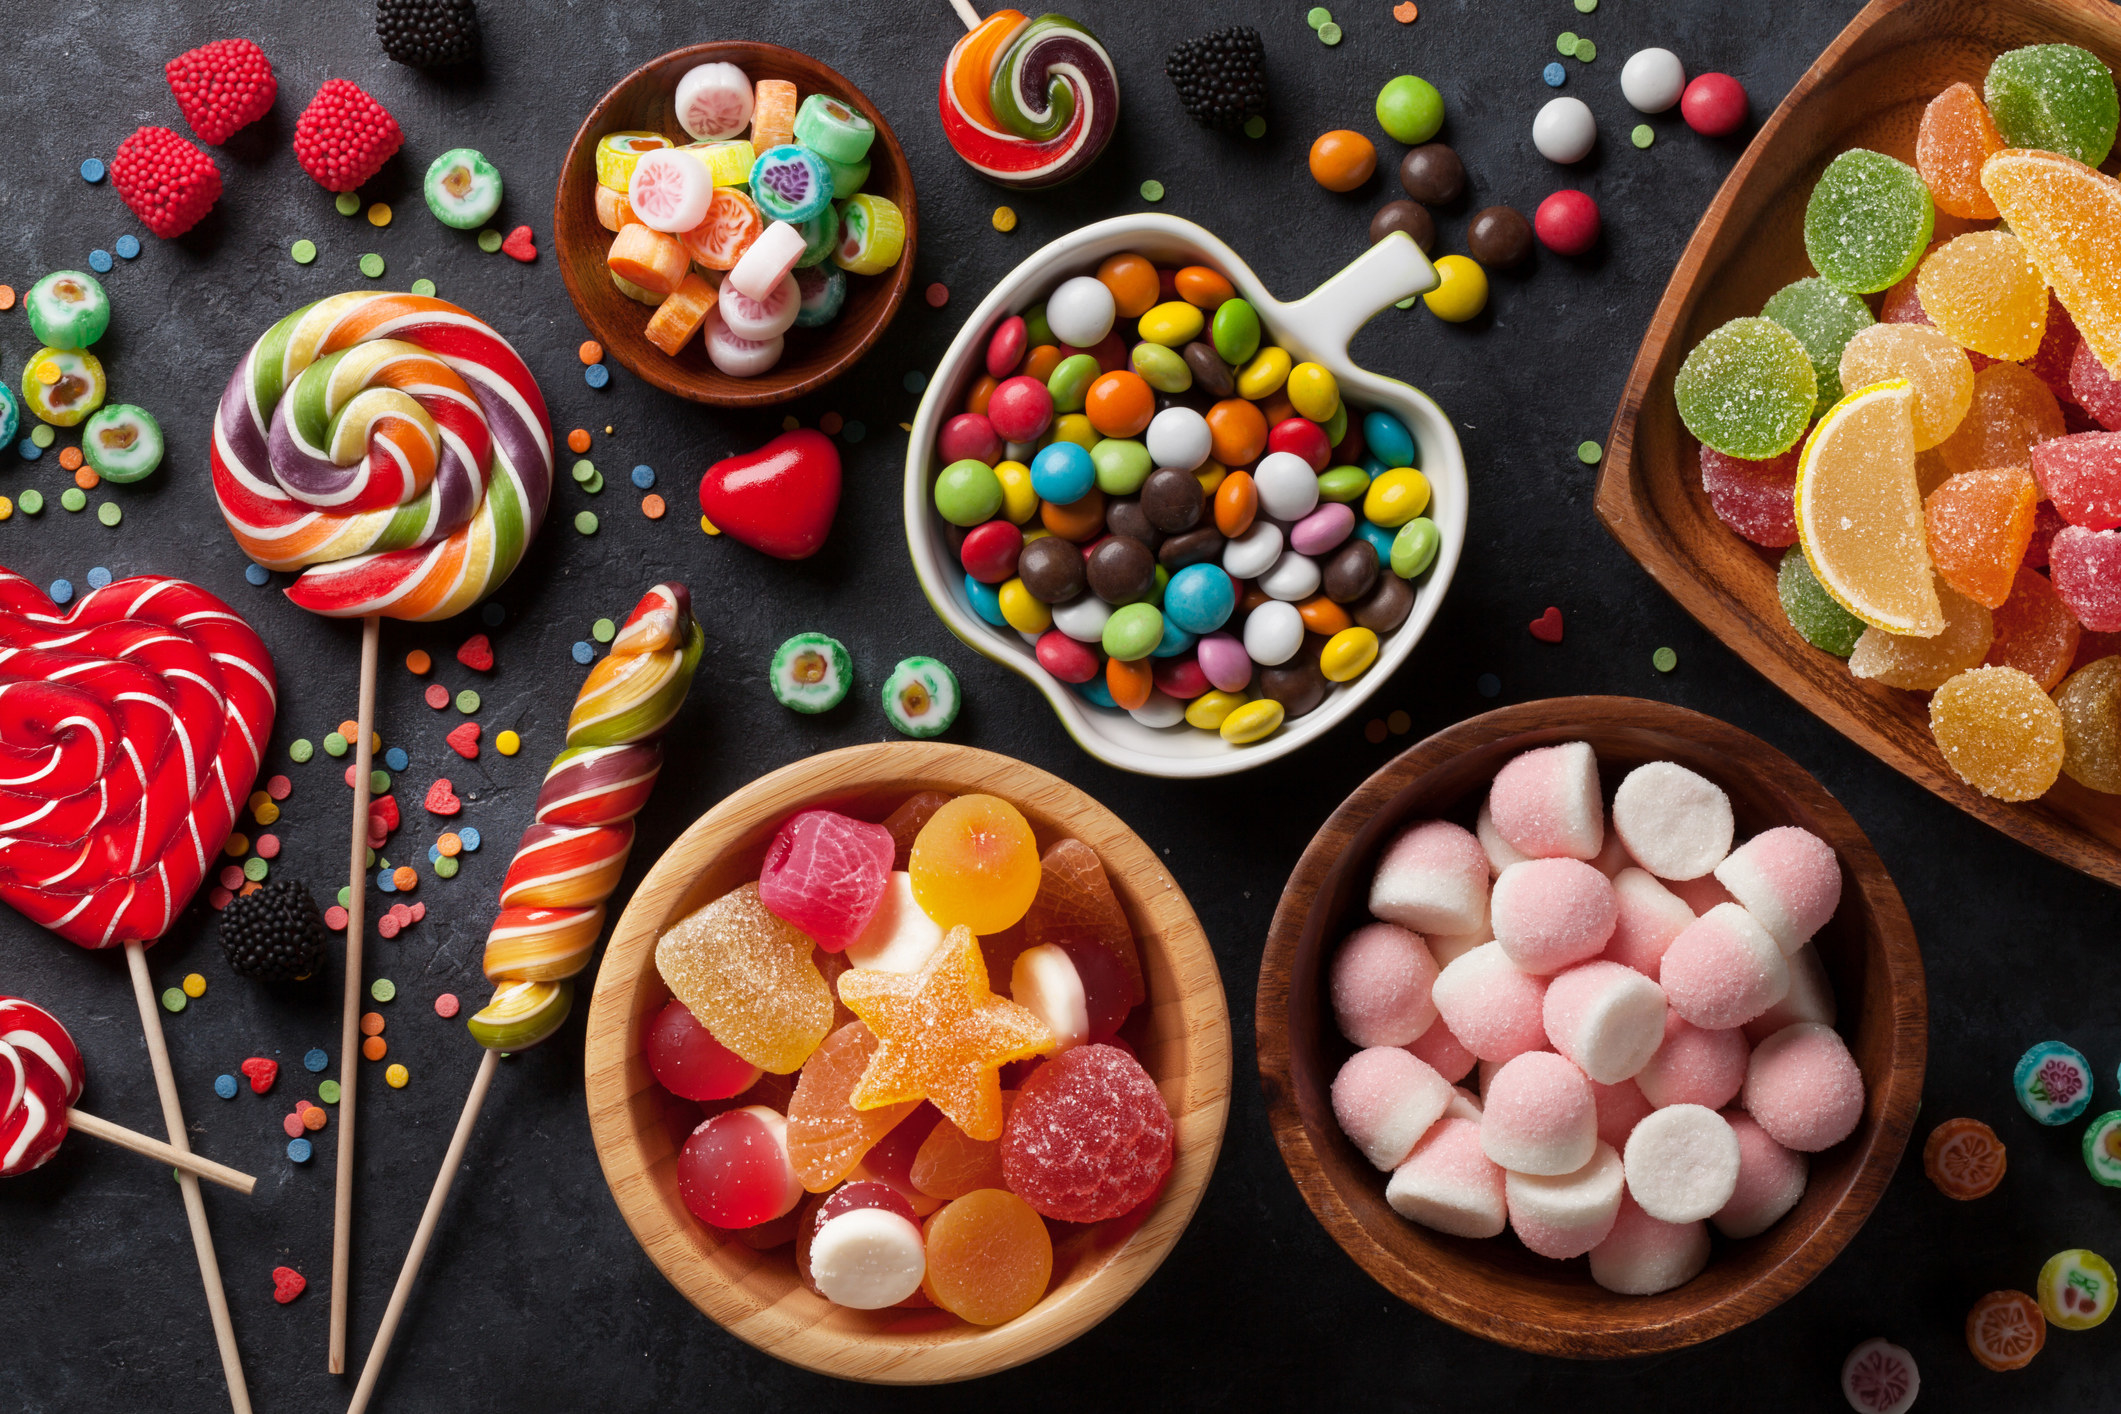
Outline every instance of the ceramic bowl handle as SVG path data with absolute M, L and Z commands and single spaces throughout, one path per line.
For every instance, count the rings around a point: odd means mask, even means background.
M 1393 232 L 1305 297 L 1286 306 L 1282 316 L 1315 350 L 1342 354 L 1358 330 L 1378 313 L 1399 301 L 1434 289 L 1440 282 L 1430 261 L 1405 232 Z

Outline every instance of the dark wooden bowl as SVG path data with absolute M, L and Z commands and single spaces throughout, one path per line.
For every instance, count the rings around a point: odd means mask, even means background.
M 1596 498 L 1597 514 L 1614 536 L 1688 612 L 1778 686 L 1857 744 L 1947 801 L 2065 864 L 2121 886 L 2121 797 L 2098 793 L 2064 777 L 2040 800 L 2016 805 L 1986 797 L 1965 784 L 1943 760 L 1928 729 L 1928 697 L 1856 679 L 1842 660 L 1806 644 L 1788 624 L 1776 596 L 1775 570 L 1781 554 L 1753 548 L 1716 518 L 1701 488 L 1697 445 L 1678 419 L 1671 388 L 1678 368 L 1700 337 L 1731 318 L 1756 314 L 1775 290 L 1812 272 L 1802 246 L 1801 217 L 1810 191 L 1826 162 L 1849 147 L 1868 146 L 1911 162 L 1920 113 L 1932 97 L 1955 81 L 1980 84 L 1994 55 L 2020 45 L 2063 41 L 2085 47 L 2121 70 L 2121 10 L 2105 0 L 1873 0 L 1823 53 L 1758 133 L 1721 188 L 1679 262 L 1642 343 L 1609 436 Z
M 1332 815 L 1300 858 L 1275 914 L 1261 965 L 1256 1018 L 1259 1066 L 1272 1126 L 1286 1163 L 1311 1210 L 1343 1249 L 1392 1293 L 1468 1333 L 1533 1352 L 1579 1358 L 1609 1358 L 1670 1350 L 1712 1338 L 1758 1317 L 1800 1290 L 1836 1257 L 1875 1207 L 1902 1155 L 1918 1109 L 1926 1055 L 1926 987 L 1912 923 L 1880 859 L 1851 817 L 1806 771 L 1762 741 L 1729 724 L 1670 705 L 1630 698 L 1581 697 L 1522 704 L 1477 716 L 1422 741 L 1370 777 Z M 1785 823 L 1807 828 L 1834 846 L 1844 870 L 1838 914 L 1813 940 L 1836 990 L 1841 1030 L 1866 1080 L 1863 1120 L 1849 1140 L 1811 1158 L 1811 1180 L 1798 1206 L 1765 1233 L 1736 1243 L 1720 1238 L 1706 1271 L 1677 1289 L 1646 1298 L 1611 1294 L 1592 1283 L 1586 1259 L 1560 1263 L 1531 1254 L 1510 1236 L 1470 1241 L 1435 1232 L 1401 1218 L 1384 1201 L 1385 1179 L 1341 1133 L 1331 1109 L 1330 1082 L 1354 1048 L 1336 1030 L 1321 974 L 1328 951 L 1367 917 L 1363 903 L 1376 858 L 1401 825 L 1438 815 L 1470 825 L 1486 787 L 1503 764 L 1523 750 L 1568 740 L 1588 741 L 1598 754 L 1607 795 L 1628 770 L 1650 760 L 1673 760 L 1718 781 L 1731 796 L 1739 838 Z
M 553 226 L 556 257 L 570 298 L 591 335 L 627 369 L 658 388 L 696 402 L 725 407 L 754 407 L 782 403 L 823 386 L 858 361 L 891 323 L 910 283 L 917 243 L 917 214 L 911 170 L 890 124 L 858 88 L 818 60 L 777 45 L 749 41 L 695 44 L 663 55 L 627 75 L 601 98 L 577 131 L 563 162 L 554 203 Z M 673 97 L 678 78 L 697 63 L 734 62 L 751 78 L 794 81 L 801 97 L 824 92 L 857 108 L 876 128 L 871 175 L 863 189 L 893 200 L 903 213 L 907 233 L 903 255 L 891 270 L 875 276 L 849 276 L 846 302 L 838 319 L 819 329 L 790 329 L 781 363 L 755 378 L 732 378 L 714 367 L 699 336 L 672 358 L 645 338 L 650 309 L 624 296 L 611 281 L 605 259 L 613 235 L 597 222 L 594 204 L 596 143 L 611 131 L 646 130 L 681 137 Z

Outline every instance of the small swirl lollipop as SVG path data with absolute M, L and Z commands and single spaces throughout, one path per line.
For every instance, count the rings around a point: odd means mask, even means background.
M 635 814 L 646 805 L 662 765 L 661 738 L 685 700 L 704 647 L 704 634 L 691 613 L 686 587 L 667 582 L 651 588 L 624 622 L 608 656 L 593 667 L 569 716 L 565 747 L 548 770 L 526 830 L 500 889 L 501 910 L 487 939 L 483 970 L 498 987 L 493 999 L 467 1022 L 473 1037 L 487 1048 L 348 1411 L 361 1414 L 371 1395 L 502 1051 L 515 1052 L 550 1038 L 570 1013 L 574 977 L 588 966 L 605 917 L 606 901 L 617 886 L 633 843 Z
M 939 110 L 946 137 L 953 149 L 985 178 L 1018 190 L 1050 187 L 1074 178 L 1101 154 L 1116 128 L 1119 106 L 1118 75 L 1109 55 L 1090 30 L 1056 13 L 1030 19 L 1017 10 L 1001 10 L 981 22 L 966 0 L 951 0 L 970 31 L 957 42 L 946 61 L 939 87 Z

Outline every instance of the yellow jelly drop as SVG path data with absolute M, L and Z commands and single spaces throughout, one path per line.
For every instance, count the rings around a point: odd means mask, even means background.
M 1263 698 L 1245 704 L 1228 713 L 1222 720 L 1218 729 L 1224 740 L 1236 745 L 1252 744 L 1270 735 L 1284 722 L 1285 710 L 1279 701 Z
M 1029 470 L 1025 464 L 1005 459 L 994 466 L 994 473 L 1002 488 L 1003 496 L 1002 512 L 1009 521 L 1020 526 L 1031 520 L 1036 515 L 1040 501 L 1033 488 Z
M 1046 632 L 1052 625 L 1051 607 L 1031 594 L 1020 578 L 1012 578 L 999 587 L 998 594 L 1002 615 L 1009 626 L 1021 632 L 1037 634 Z
M 1429 505 L 1430 487 L 1426 477 L 1419 470 L 1403 467 L 1390 470 L 1375 478 L 1364 493 L 1363 514 L 1370 522 L 1382 528 L 1393 529 L 1419 516 Z
M 1322 424 L 1330 420 L 1341 405 L 1337 380 L 1331 371 L 1314 362 L 1304 362 L 1291 369 L 1286 386 L 1287 395 L 1294 410 L 1304 417 Z
M 2055 696 L 2062 718 L 2066 748 L 2062 770 L 2078 783 L 2102 793 L 2121 794 L 2121 656 L 2108 656 L 2092 662 L 2068 676 Z
M 1864 629 L 1848 662 L 1852 675 L 1906 690 L 1931 691 L 1983 660 L 1993 640 L 1993 623 L 1989 609 L 1959 593 L 1940 578 L 1935 588 L 1944 616 L 1944 630 L 1930 638 L 1898 634 L 1871 627 Z
M 2047 285 L 2018 240 L 2008 232 L 1992 230 L 1961 235 L 1933 251 L 1918 269 L 1917 289 L 1924 309 L 1938 329 L 1963 347 L 2002 360 L 2016 362 L 2031 358 L 2039 347 L 2046 328 L 2048 301 Z
M 956 797 L 936 811 L 914 840 L 907 865 L 915 900 L 930 917 L 945 927 L 964 925 L 981 935 L 997 934 L 1022 919 L 1036 895 L 1041 876 L 1039 853 L 1031 827 L 1017 807 L 993 795 L 970 794 Z
M 1212 689 L 1195 698 L 1186 708 L 1185 719 L 1190 725 L 1203 730 L 1217 731 L 1231 714 L 1246 704 L 1249 699 L 1243 694 Z
M 1236 391 L 1241 398 L 1254 401 L 1266 399 L 1284 386 L 1292 367 L 1292 356 L 1278 346 L 1261 347 L 1236 378 Z
M 1094 447 L 1104 436 L 1095 429 L 1086 414 L 1078 412 L 1063 414 L 1056 417 L 1045 443 L 1071 442 L 1088 449 Z
M 1143 340 L 1170 348 L 1179 348 L 1200 337 L 1205 325 L 1205 314 L 1200 308 L 1182 300 L 1175 300 L 1156 305 L 1139 317 L 1138 332 Z
M 385 1070 L 385 1082 L 392 1088 L 404 1088 L 409 1082 L 409 1070 L 402 1064 L 394 1063 Z
M 1374 664 L 1379 654 L 1379 636 L 1368 627 L 1354 626 L 1342 630 L 1332 636 L 1321 651 L 1320 670 L 1325 678 L 1333 682 L 1346 682 L 1360 675 Z
M 1931 732 L 1947 762 L 1965 783 L 1989 796 L 2008 801 L 2028 801 L 2039 797 L 2055 784 L 2065 758 L 2065 737 L 2062 711 L 2030 675 L 2009 667 L 1979 667 L 1959 674 L 1937 690 L 1930 702 Z
M 1881 323 L 1859 331 L 1846 345 L 1838 368 L 1842 387 L 1852 392 L 1897 378 L 1907 380 L 1913 391 L 1912 415 L 1916 450 L 1921 451 L 1938 446 L 1959 426 L 1972 403 L 1975 384 L 1974 369 L 1961 348 L 1939 330 L 1921 324 Z
M 1470 320 L 1479 314 L 1487 301 L 1489 287 L 1485 270 L 1468 256 L 1453 254 L 1435 260 L 1434 267 L 1441 283 L 1423 296 L 1424 303 L 1435 316 L 1448 322 L 1458 323 Z

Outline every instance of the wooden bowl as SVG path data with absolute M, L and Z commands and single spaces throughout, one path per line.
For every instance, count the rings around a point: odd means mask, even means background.
M 587 1025 L 587 1096 L 594 1141 L 615 1201 L 649 1257 L 687 1298 L 730 1332 L 775 1357 L 826 1375 L 877 1383 L 932 1384 L 978 1377 L 1018 1365 L 1057 1348 L 1105 1318 L 1140 1287 L 1174 1246 L 1198 1205 L 1219 1151 L 1229 1103 L 1231 1035 L 1223 989 L 1210 945 L 1183 893 L 1153 852 L 1116 816 L 1069 784 L 1037 768 L 991 753 L 945 743 L 870 744 L 826 753 L 772 772 L 731 795 L 691 826 L 656 863 L 624 911 L 598 974 Z M 778 823 L 799 809 L 824 806 L 879 820 L 907 796 L 925 789 L 999 794 L 1023 811 L 1043 847 L 1071 834 L 1095 849 L 1136 932 L 1149 992 L 1139 1054 L 1175 1117 L 1177 1157 L 1165 1186 L 1145 1216 L 1058 1230 L 1052 1286 L 1031 1312 L 1001 1327 L 977 1328 L 937 1310 L 855 1311 L 826 1302 L 799 1283 L 789 1247 L 759 1253 L 699 1222 L 678 1197 L 675 1159 L 699 1112 L 656 1085 L 642 1056 L 644 1030 L 671 995 L 652 962 L 657 935 L 680 917 L 755 877 Z
M 1954 81 L 1980 84 L 1995 54 L 2028 43 L 2069 42 L 2086 48 L 2121 70 L 2121 10 L 2103 0 L 1873 0 L 1818 59 L 1762 128 L 1720 190 L 1680 260 L 1641 345 L 1610 434 L 1597 492 L 1597 513 L 1611 533 L 1696 619 L 1792 697 L 1872 754 L 1964 811 L 2072 867 L 2121 885 L 2121 797 L 2097 793 L 2064 776 L 2039 800 L 2018 805 L 1992 799 L 1967 786 L 1942 758 L 1928 728 L 1928 697 L 1854 678 L 1843 660 L 1811 647 L 1787 624 L 1776 593 L 1776 553 L 1752 547 L 1717 519 L 1701 488 L 1697 445 L 1678 418 L 1671 387 L 1679 366 L 1699 338 L 1731 318 L 1758 313 L 1769 294 L 1812 271 L 1802 245 L 1802 214 L 1811 189 L 1827 161 L 1854 145 L 1871 147 L 1911 162 L 1917 126 L 1926 102 Z
M 1913 928 L 1900 896 L 1867 839 L 1844 809 L 1797 764 L 1741 729 L 1680 708 L 1634 698 L 1582 697 L 1527 703 L 1478 716 L 1430 737 L 1375 773 L 1335 811 L 1299 860 L 1274 917 L 1261 968 L 1257 1004 L 1259 1066 L 1273 1128 L 1287 1165 L 1315 1215 L 1350 1256 L 1394 1294 L 1468 1333 L 1540 1354 L 1608 1359 L 1680 1348 L 1722 1334 L 1770 1310 L 1812 1280 L 1842 1250 L 1879 1201 L 1905 1147 L 1918 1108 L 1926 1053 L 1926 989 Z M 1833 845 L 1844 868 L 1843 896 L 1836 916 L 1813 940 L 1838 995 L 1838 1026 L 1867 1082 L 1864 1115 L 1852 1137 L 1811 1159 L 1810 1182 L 1798 1206 L 1765 1233 L 1740 1242 L 1720 1239 L 1706 1271 L 1681 1287 L 1649 1298 L 1614 1295 L 1593 1284 L 1584 1259 L 1558 1263 L 1532 1254 L 1508 1235 L 1483 1241 L 1451 1237 L 1404 1220 L 1384 1202 L 1385 1178 L 1347 1140 L 1334 1120 L 1330 1082 L 1354 1048 L 1338 1034 L 1321 976 L 1330 950 L 1367 917 L 1363 903 L 1378 854 L 1403 824 L 1440 815 L 1470 825 L 1486 787 L 1504 763 L 1526 749 L 1571 740 L 1589 741 L 1598 754 L 1606 795 L 1630 769 L 1651 760 L 1673 760 L 1718 781 L 1731 796 L 1739 838 L 1785 823 L 1806 828 Z
M 910 282 L 916 251 L 918 222 L 912 176 L 904 153 L 889 123 L 857 87 L 816 59 L 777 45 L 749 41 L 695 44 L 663 55 L 627 75 L 601 98 L 577 131 L 562 164 L 553 213 L 554 245 L 563 280 L 582 321 L 610 355 L 645 382 L 692 401 L 723 407 L 754 407 L 782 403 L 823 386 L 855 364 L 890 324 Z M 802 97 L 822 91 L 857 108 L 877 128 L 871 151 L 872 173 L 863 189 L 894 201 L 904 215 L 906 234 L 903 255 L 892 269 L 876 276 L 848 276 L 846 302 L 838 318 L 819 329 L 790 330 L 781 363 L 755 378 L 732 378 L 713 366 L 698 335 L 673 358 L 648 341 L 644 332 L 651 310 L 618 291 L 604 262 L 613 235 L 597 221 L 594 204 L 596 143 L 611 131 L 648 130 L 681 137 L 673 103 L 677 79 L 698 63 L 733 62 L 751 78 L 793 81 Z

